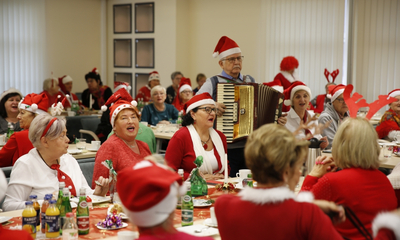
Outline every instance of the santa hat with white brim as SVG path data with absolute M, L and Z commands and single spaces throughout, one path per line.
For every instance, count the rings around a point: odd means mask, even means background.
M 131 85 L 130 87 L 129 83 L 120 81 L 115 81 L 114 84 L 114 93 L 118 91 L 119 89 L 123 88 L 127 90 L 129 92 L 131 89 Z
M 62 83 L 65 84 L 69 82 L 72 82 L 73 80 L 69 75 L 65 75 L 67 76 L 62 77 Z
M 293 98 L 295 93 L 300 90 L 304 90 L 305 91 L 309 94 L 311 100 L 312 97 L 310 88 L 307 87 L 303 82 L 299 81 L 294 81 L 291 86 L 284 91 L 285 100 L 284 103 L 287 106 L 292 106 L 293 102 Z
M 189 101 L 185 103 L 184 108 L 184 110 L 186 114 L 190 112 L 190 110 L 194 110 L 193 109 L 202 105 L 209 104 L 215 105 L 215 101 L 212 99 L 211 95 L 207 92 L 204 93 L 196 95 L 189 100 Z
M 332 85 L 328 86 L 329 95 L 328 93 L 327 97 L 330 98 L 332 103 L 342 94 L 343 94 L 344 90 L 346 86 L 342 84 L 338 84 L 340 85 Z
M 388 100 L 391 96 L 392 97 L 400 96 L 400 89 L 394 89 L 396 90 L 392 90 L 388 95 Z
M 144 160 L 131 167 L 126 168 L 118 173 L 117 189 L 124 208 L 124 212 L 134 224 L 140 227 L 152 227 L 162 223 L 166 220 L 175 209 L 178 197 L 184 194 L 186 190 L 182 184 L 182 177 L 176 173 L 170 170 L 165 166 L 146 160 Z
M 218 55 L 220 60 L 221 59 L 222 59 L 233 54 L 241 53 L 241 51 L 237 43 L 233 40 L 226 36 L 222 36 L 224 37 L 221 37 L 216 46 L 214 51 L 213 56 L 215 59 Z
M 138 109 L 136 108 L 137 104 L 137 103 L 131 96 L 127 91 L 125 88 L 121 88 L 113 94 L 101 108 L 102 112 L 107 110 L 107 105 L 113 104 L 110 108 L 110 122 L 113 128 L 115 123 L 116 118 L 118 115 L 118 113 L 125 109 L 132 109 L 136 114 L 139 119 L 140 115 Z
M 149 74 L 148 82 L 152 81 L 153 80 L 160 80 L 160 77 L 158 72 L 156 71 L 154 71 Z
M 274 89 L 281 93 L 283 93 L 284 89 L 279 80 L 275 80 L 271 82 L 264 82 L 263 84 L 273 88 Z
M 18 106 L 21 109 L 32 112 L 32 113 L 41 114 L 48 114 L 49 102 L 47 95 L 44 92 L 40 94 L 31 93 L 26 96 L 21 100 Z
M 182 77 L 180 81 L 179 88 L 179 93 L 183 92 L 184 90 L 188 90 L 187 89 L 192 91 L 191 82 L 190 78 L 188 78 Z

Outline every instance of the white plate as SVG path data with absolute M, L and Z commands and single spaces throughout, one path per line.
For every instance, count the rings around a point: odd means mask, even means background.
M 207 203 L 208 200 L 202 199 L 193 199 L 193 206 L 196 207 L 207 207 L 212 205 L 211 203 Z
M 92 203 L 95 204 L 99 203 L 108 202 L 111 200 L 110 196 L 102 197 L 103 196 L 90 195 L 88 196 L 92 199 Z M 71 198 L 71 202 L 78 203 L 79 203 L 79 198 L 75 197 L 73 198 Z
M 96 152 L 100 149 L 87 149 L 89 151 Z
M 0 224 L 3 223 L 4 223 L 10 220 L 11 218 L 12 220 L 12 217 L 0 216 Z
M 82 153 L 82 150 L 74 149 L 69 149 L 68 152 L 69 154 L 73 155 Z
M 127 214 L 121 213 L 120 213 L 121 218 L 125 220 L 129 218 L 125 215 Z M 107 214 L 111 214 L 111 212 L 110 212 L 113 206 L 114 205 L 110 205 L 107 211 Z
M 208 219 L 205 219 L 203 223 L 207 226 L 216 228 L 219 226 L 216 224 L 212 223 L 212 219 L 210 218 L 206 218 Z
M 100 226 L 97 226 L 97 223 L 96 226 L 97 228 L 101 230 L 116 230 L 127 227 L 129 225 L 127 223 L 123 222 L 121 227 L 115 228 L 104 228 Z
M 184 232 L 191 235 L 198 236 L 209 236 L 218 235 L 219 233 L 218 229 L 216 228 L 208 227 L 204 225 L 191 225 L 193 226 L 180 227 L 176 229 L 179 231 Z M 195 230 L 203 230 L 199 233 L 195 232 Z

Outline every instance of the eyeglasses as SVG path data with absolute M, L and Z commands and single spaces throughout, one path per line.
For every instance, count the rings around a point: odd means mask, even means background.
M 339 99 L 335 99 L 340 103 L 343 103 L 344 101 L 344 99 L 342 98 L 337 98 Z
M 155 93 L 151 96 L 159 96 L 157 95 L 162 96 L 166 93 L 161 93 L 163 92 L 159 93 Z
M 188 94 L 193 92 L 194 91 L 186 90 L 184 91 L 183 91 L 180 93 Z
M 230 63 L 234 63 L 237 59 L 237 61 L 242 62 L 242 61 L 244 58 L 244 56 L 240 56 L 238 57 L 227 58 L 220 60 L 223 61 L 228 61 Z
M 216 114 L 218 109 L 217 108 L 205 107 L 200 107 L 197 109 L 203 109 L 206 113 L 211 114 L 211 113 L 213 110 Z

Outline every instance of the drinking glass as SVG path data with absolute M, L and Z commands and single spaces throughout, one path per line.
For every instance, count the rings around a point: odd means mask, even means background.
M 85 150 L 86 148 L 86 139 L 82 138 L 78 138 L 76 142 L 76 145 L 77 149 L 81 150 Z

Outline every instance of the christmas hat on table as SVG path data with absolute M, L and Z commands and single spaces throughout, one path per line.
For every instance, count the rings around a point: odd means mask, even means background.
M 295 93 L 300 90 L 304 90 L 305 91 L 309 94 L 311 100 L 312 97 L 310 88 L 307 87 L 303 82 L 299 81 L 294 81 L 291 86 L 284 91 L 284 95 L 285 99 L 284 104 L 287 106 L 291 106 L 293 102 L 292 101 Z
M 183 92 L 183 91 L 188 89 L 192 91 L 191 82 L 192 81 L 188 78 L 182 77 L 179 84 L 179 93 Z
M 327 97 L 331 99 L 331 102 L 335 101 L 342 93 L 343 95 L 344 90 L 346 86 L 342 84 L 338 84 L 340 85 L 332 85 L 328 86 L 329 95 L 328 93 Z
M 275 79 L 276 80 L 274 80 L 271 82 L 266 82 L 268 83 L 264 82 L 263 84 L 273 88 L 278 91 L 282 93 L 283 93 L 284 89 L 283 90 L 283 86 L 282 86 L 280 81 Z
M 156 71 L 152 71 L 154 72 L 149 73 L 149 77 L 148 82 L 152 81 L 153 80 L 160 80 L 160 77 L 158 72 Z
M 102 112 L 107 110 L 107 105 L 113 104 L 110 108 L 110 121 L 112 126 L 114 127 L 115 120 L 119 112 L 120 112 L 125 109 L 129 108 L 133 110 L 139 118 L 140 116 L 139 112 L 136 107 L 137 103 L 131 96 L 127 91 L 125 88 L 121 88 L 113 94 L 101 108 Z
M 189 113 L 190 111 L 191 110 L 202 105 L 207 104 L 211 104 L 215 105 L 215 101 L 212 99 L 211 95 L 207 92 L 204 93 L 196 95 L 189 100 L 189 101 L 185 103 L 184 108 L 185 113 Z
M 179 196 L 184 194 L 186 190 L 182 186 L 182 177 L 176 173 L 168 169 L 164 165 L 160 165 L 150 161 L 144 160 L 131 167 L 126 168 L 123 170 L 118 172 L 117 188 L 120 199 L 124 207 L 124 212 L 134 224 L 140 227 L 150 227 L 155 226 L 165 221 L 175 209 L 177 201 Z
M 120 81 L 115 81 L 114 84 L 114 92 L 116 92 L 120 89 L 122 88 L 127 89 L 125 90 L 129 92 L 131 89 L 131 85 L 130 87 L 129 83 Z
M 288 56 L 282 59 L 280 66 L 281 71 L 289 71 L 298 68 L 299 64 L 298 60 L 294 57 L 292 56 Z
M 241 51 L 237 43 L 228 37 L 226 36 L 222 36 L 224 37 L 221 37 L 216 46 L 214 51 L 213 56 L 215 59 L 218 55 L 219 57 L 219 59 L 221 59 L 233 54 L 240 53 L 241 53 Z
M 47 110 L 49 105 L 49 100 L 46 94 L 44 92 L 40 94 L 31 93 L 26 96 L 21 100 L 19 104 L 19 108 L 25 110 L 38 114 L 48 114 Z

